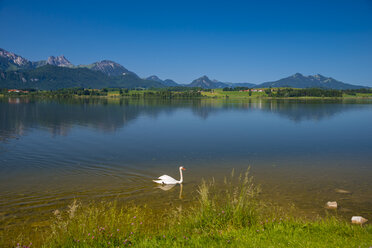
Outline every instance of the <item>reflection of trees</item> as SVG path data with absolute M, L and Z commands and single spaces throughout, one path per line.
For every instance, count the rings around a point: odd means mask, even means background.
M 306 120 L 319 120 L 330 117 L 347 110 L 351 110 L 372 105 L 360 105 L 361 101 L 355 100 L 346 102 L 342 100 L 315 100 L 311 101 L 299 100 L 287 100 L 283 99 L 275 100 L 251 99 L 243 101 L 234 101 L 203 99 L 186 100 L 140 99 L 106 99 L 94 98 L 76 99 L 72 98 L 66 99 L 54 99 L 0 98 L 0 140 L 4 140 L 18 136 L 23 135 L 28 128 L 41 127 L 48 130 L 54 135 L 66 135 L 71 127 L 75 125 L 89 127 L 103 131 L 110 132 L 122 127 L 141 116 L 148 116 L 152 118 L 157 118 L 161 113 L 170 114 L 179 109 L 191 109 L 194 115 L 206 119 L 212 114 L 233 110 L 238 111 L 247 111 L 255 109 L 274 113 L 296 122 Z
M 262 102 L 259 108 L 264 111 L 267 111 L 278 114 L 282 117 L 297 122 L 309 120 L 318 121 L 329 118 L 343 112 L 362 108 L 372 106 L 370 105 L 361 105 L 361 103 L 372 103 L 371 101 L 355 100 L 299 100 L 282 100 L 278 99 L 280 100 L 264 101 Z
M 296 122 L 310 120 L 314 120 L 318 121 L 323 119 L 330 118 L 335 115 L 345 111 L 359 109 L 365 107 L 372 106 L 365 103 L 371 104 L 372 101 L 363 99 L 333 100 L 328 99 L 324 100 L 309 100 L 287 99 L 249 99 L 242 101 L 203 101 L 193 105 L 193 113 L 198 116 L 204 119 L 207 119 L 209 115 L 218 112 L 230 110 L 242 110 L 244 111 L 257 109 L 265 112 L 269 112 L 277 114 L 285 118 Z

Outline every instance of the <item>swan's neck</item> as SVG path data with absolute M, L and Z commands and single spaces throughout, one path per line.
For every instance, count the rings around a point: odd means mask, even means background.
M 179 183 L 181 184 L 183 181 L 183 175 L 181 167 L 179 170 L 180 172 L 180 178 Z

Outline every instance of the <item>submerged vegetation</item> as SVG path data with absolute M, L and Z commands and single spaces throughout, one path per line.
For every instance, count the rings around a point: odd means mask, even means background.
M 291 217 L 289 213 L 271 204 L 262 202 L 259 197 L 259 188 L 254 185 L 248 172 L 235 177 L 234 173 L 220 186 L 215 181 L 207 182 L 203 181 L 198 189 L 197 201 L 191 206 L 184 209 L 180 206 L 170 207 L 159 212 L 145 206 L 126 205 L 121 207 L 117 202 L 99 202 L 88 204 L 81 204 L 75 200 L 66 210 L 55 210 L 48 226 L 34 241 L 23 235 L 14 235 L 2 240 L 5 246 L 21 247 L 28 246 L 33 242 L 33 246 L 48 247 L 187 247 L 331 247 L 370 247 L 372 243 L 372 229 L 371 225 L 355 226 L 331 216 L 324 219 L 308 220 Z

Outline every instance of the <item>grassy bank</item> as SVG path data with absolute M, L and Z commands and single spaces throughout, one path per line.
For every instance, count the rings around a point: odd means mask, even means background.
M 291 97 L 285 97 L 281 96 L 279 97 L 275 96 L 275 93 L 273 96 L 269 96 L 265 91 L 261 92 L 257 92 L 235 91 L 223 91 L 223 89 L 215 89 L 211 91 L 204 91 L 202 92 L 202 96 L 206 97 L 215 98 L 220 98 L 239 99 L 262 98 L 268 98 L 273 99 L 271 98 L 286 99 L 337 99 L 348 98 L 352 99 L 365 98 L 372 98 L 372 93 L 357 93 L 353 94 L 343 93 L 342 96 L 338 97 L 321 97 L 313 96 Z
M 92 97 L 105 98 L 151 98 L 170 99 L 174 98 L 187 99 L 213 98 L 218 99 L 252 99 L 256 98 L 281 99 L 337 99 L 350 98 L 354 99 L 365 98 L 372 98 L 372 90 L 365 89 L 347 90 L 315 89 L 317 88 L 307 89 L 284 88 L 262 89 L 256 89 L 240 88 L 208 89 L 184 87 L 170 87 L 159 89 L 129 89 L 111 88 L 95 89 L 73 88 L 69 88 L 50 91 L 41 90 L 19 91 L 11 91 L 9 92 L 5 89 L 0 89 L 0 95 L 12 97 L 31 96 L 49 98 L 53 97 L 66 98 L 77 97 L 88 98 Z
M 26 236 L 14 236 L 12 246 L 29 246 L 30 242 L 34 242 L 33 247 L 154 247 L 299 247 L 372 247 L 372 229 L 371 225 L 355 226 L 331 216 L 324 219 L 314 220 L 292 218 L 290 212 L 260 201 L 258 188 L 252 183 L 252 179 L 247 173 L 239 176 L 231 175 L 222 187 L 217 187 L 214 182 L 203 182 L 199 187 L 197 200 L 193 206 L 185 209 L 180 206 L 174 206 L 164 210 L 154 212 L 150 207 L 130 205 L 120 207 L 114 202 L 98 202 L 86 205 L 81 205 L 75 200 L 66 210 L 56 210 L 51 218 L 50 226 L 40 234 L 38 240 L 32 240 Z

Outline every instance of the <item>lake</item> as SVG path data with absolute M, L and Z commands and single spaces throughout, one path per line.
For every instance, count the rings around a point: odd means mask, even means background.
M 0 98 L 0 228 L 25 223 L 37 225 L 50 217 L 53 210 L 67 206 L 74 198 L 83 201 L 96 200 L 130 202 L 149 205 L 155 209 L 162 209 L 167 206 L 187 204 L 194 201 L 197 188 L 203 178 L 220 182 L 234 170 L 238 172 L 246 170 L 249 166 L 255 182 L 262 187 L 262 198 L 285 207 L 294 205 L 297 213 L 310 218 L 327 215 L 324 205 L 328 201 L 337 201 L 340 207 L 336 214 L 347 219 L 354 215 L 361 215 L 372 220 L 372 100 L 271 100 L 267 99 L 231 100 L 198 99 L 190 100 L 128 99 L 56 99 Z M 159 189 L 151 180 L 165 173 L 178 179 L 178 168 L 181 164 L 186 168 L 182 190 L 178 185 L 168 190 L 164 188 Z

